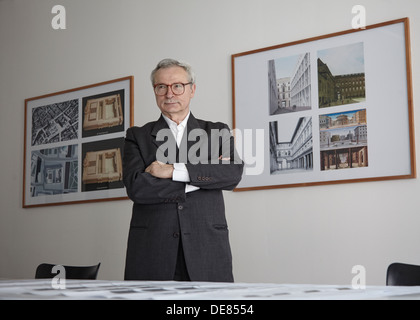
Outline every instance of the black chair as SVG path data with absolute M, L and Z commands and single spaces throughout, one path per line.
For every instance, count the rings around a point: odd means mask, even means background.
M 96 280 L 99 269 L 101 262 L 97 265 L 91 266 L 63 266 L 65 269 L 65 279 L 77 279 Z M 53 273 L 52 268 L 57 265 L 44 263 L 38 266 L 36 270 L 35 279 L 45 279 L 54 278 L 58 274 L 57 272 Z
M 392 263 L 387 269 L 387 273 L 386 286 L 420 286 L 420 266 L 401 263 Z

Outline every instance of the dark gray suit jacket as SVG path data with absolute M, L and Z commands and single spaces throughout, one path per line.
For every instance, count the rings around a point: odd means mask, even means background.
M 173 280 L 178 252 L 179 237 L 181 237 L 188 273 L 192 281 L 212 281 L 229 282 L 233 281 L 231 253 L 222 190 L 233 190 L 242 178 L 243 164 L 235 150 L 232 136 L 228 133 L 229 127 L 222 123 L 214 123 L 197 119 L 191 113 L 179 150 L 171 133 L 163 140 L 157 138 L 164 128 L 170 133 L 167 123 L 161 115 L 158 121 L 149 123 L 141 127 L 133 127 L 127 130 L 123 163 L 124 183 L 129 197 L 134 202 L 128 241 L 125 274 L 125 280 Z M 156 159 L 158 153 L 170 163 L 181 162 L 186 163 L 192 185 L 199 187 L 197 191 L 185 193 L 185 183 L 166 179 L 159 179 L 144 171 Z M 195 140 L 188 142 L 187 135 L 194 131 Z M 190 157 L 185 160 L 185 150 L 190 151 Z M 164 147 L 162 152 L 157 152 L 159 147 Z M 218 131 L 225 134 L 215 136 Z M 217 160 L 221 156 L 226 160 Z

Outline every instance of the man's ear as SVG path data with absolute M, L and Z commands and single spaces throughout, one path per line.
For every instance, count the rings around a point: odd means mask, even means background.
M 193 98 L 195 94 L 196 88 L 196 84 L 192 84 L 191 87 L 191 98 Z

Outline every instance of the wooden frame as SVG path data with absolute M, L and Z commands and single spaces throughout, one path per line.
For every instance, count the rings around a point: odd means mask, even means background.
M 134 76 L 126 77 L 45 95 L 27 99 L 25 101 L 24 163 L 23 172 L 23 195 L 22 204 L 23 208 L 80 203 L 128 199 L 122 180 L 122 155 L 126 130 L 134 124 Z
M 410 45 L 409 18 L 404 18 L 369 26 L 364 29 L 354 29 L 232 55 L 233 122 L 239 150 L 252 148 L 252 152 L 243 153 L 245 168 L 243 179 L 234 191 L 241 191 L 373 181 L 416 178 L 416 167 Z

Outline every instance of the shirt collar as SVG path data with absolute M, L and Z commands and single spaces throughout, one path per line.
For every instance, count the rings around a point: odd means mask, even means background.
M 177 123 L 173 121 L 163 114 L 162 115 L 169 127 L 169 128 L 174 129 L 178 129 L 178 127 L 183 128 L 187 127 L 186 126 L 191 112 L 189 112 L 182 122 L 178 125 L 177 124 Z

